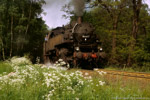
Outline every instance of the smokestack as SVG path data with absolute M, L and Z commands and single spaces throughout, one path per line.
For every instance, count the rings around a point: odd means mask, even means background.
M 82 23 L 82 19 L 81 16 L 78 16 L 77 21 L 78 24 L 81 24 Z

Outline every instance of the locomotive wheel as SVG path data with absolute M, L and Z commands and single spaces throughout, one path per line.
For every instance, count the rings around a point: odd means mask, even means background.
M 68 50 L 67 48 L 61 48 L 58 52 L 58 54 L 59 58 L 65 60 L 63 61 L 67 62 L 67 58 Z
M 74 68 L 78 68 L 78 64 L 79 66 L 77 59 L 73 59 L 73 66 Z
M 76 66 L 77 64 L 77 62 L 74 58 L 73 63 L 73 65 Z
M 49 63 L 50 61 L 49 56 L 45 56 L 44 59 L 44 63 Z
M 51 51 L 49 57 L 48 55 L 49 59 L 50 64 L 51 63 L 56 63 L 54 62 L 58 60 L 57 54 L 57 50 L 54 51 Z
M 67 56 L 69 51 L 68 50 L 67 48 L 60 48 L 62 49 L 57 49 L 57 53 L 56 53 L 58 58 L 64 60 L 62 61 L 66 63 L 65 64 L 61 66 L 64 66 L 68 68 L 69 68 L 70 65 L 68 59 L 70 58 Z

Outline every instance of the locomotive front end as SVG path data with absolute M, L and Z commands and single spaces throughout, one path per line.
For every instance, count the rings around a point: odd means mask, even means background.
M 80 64 L 80 62 L 84 62 L 84 61 L 92 63 L 96 63 L 95 64 L 91 64 L 94 65 L 100 63 L 100 59 L 104 58 L 104 54 L 103 50 L 100 46 L 100 44 L 99 40 L 97 36 L 94 32 L 94 30 L 93 26 L 89 23 L 81 23 L 81 17 L 78 18 L 78 23 L 74 26 L 73 31 L 74 47 L 74 53 L 73 57 L 74 61 L 74 65 Z M 98 67 L 100 66 L 95 66 Z

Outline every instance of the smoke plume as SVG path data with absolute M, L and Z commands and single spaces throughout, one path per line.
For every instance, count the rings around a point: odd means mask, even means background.
M 77 17 L 78 16 L 82 16 L 83 14 L 83 13 L 85 6 L 85 0 L 72 0 L 72 3 L 74 7 L 74 11 Z

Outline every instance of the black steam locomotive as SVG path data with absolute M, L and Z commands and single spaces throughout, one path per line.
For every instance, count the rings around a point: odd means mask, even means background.
M 105 58 L 105 53 L 104 53 L 97 36 L 94 32 L 93 26 L 91 24 L 83 22 L 82 24 L 81 19 L 81 17 L 78 17 L 77 23 L 73 23 L 62 27 L 58 27 L 54 29 L 45 37 L 44 48 L 44 61 L 47 62 L 47 61 L 54 62 L 58 60 L 58 59 L 62 59 L 67 63 L 74 66 L 74 67 L 77 66 L 87 63 L 92 67 L 100 67 L 99 64 L 101 63 L 101 59 Z

